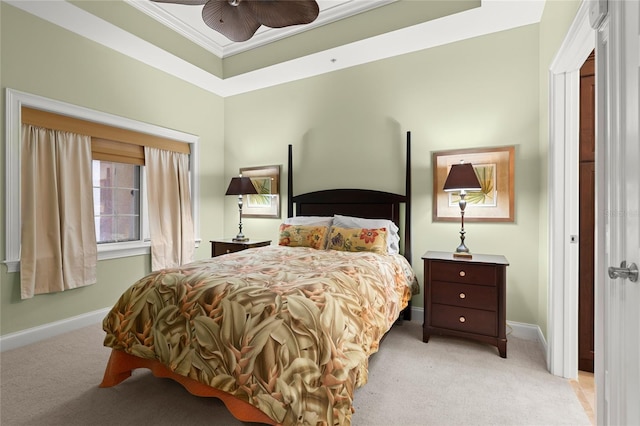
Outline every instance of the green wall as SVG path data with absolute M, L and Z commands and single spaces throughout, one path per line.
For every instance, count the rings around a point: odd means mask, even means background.
M 507 319 L 514 321 L 538 324 L 538 260 L 540 177 L 539 129 L 538 24 L 519 28 L 383 60 L 228 98 L 225 109 L 225 169 L 227 176 L 238 172 L 237 168 L 273 164 L 286 165 L 286 147 L 290 142 L 294 147 L 295 194 L 332 187 L 354 186 L 404 193 L 404 140 L 406 131 L 412 132 L 413 220 L 413 264 L 422 281 L 422 254 L 429 250 L 453 251 L 459 242 L 459 223 L 432 222 L 432 152 L 449 149 L 515 145 L 515 223 L 470 223 L 466 226 L 468 247 L 475 253 L 504 254 L 508 259 Z M 247 219 L 243 221 L 245 234 L 255 238 L 277 238 L 279 219 Z M 235 204 L 230 199 L 226 204 L 226 218 L 237 214 Z M 226 235 L 233 235 L 235 222 L 227 219 L 225 225 Z M 413 299 L 416 306 L 423 306 L 421 295 Z
M 222 233 L 223 210 L 219 195 L 223 190 L 225 178 L 223 174 L 223 126 L 224 102 L 222 98 L 24 12 L 3 2 L 0 4 L 1 24 L 1 57 L 0 80 L 4 101 L 5 87 L 197 135 L 200 137 L 200 194 L 201 235 L 204 241 L 196 253 L 197 258 L 207 257 L 210 251 L 207 236 Z M 0 311 L 1 335 L 11 333 L 111 306 L 125 288 L 150 270 L 150 260 L 147 255 L 116 260 L 100 261 L 98 267 L 98 281 L 95 285 L 60 293 L 39 296 L 23 301 L 20 297 L 18 273 L 8 273 L 5 265 L 0 266 Z M 4 259 L 5 185 L 0 187 L 0 220 L 3 225 L 0 232 L 0 258 Z M 5 177 L 5 149 L 0 151 L 0 176 Z M 3 123 L 5 114 L 3 101 L 0 110 Z
M 379 61 L 223 99 L 197 87 L 0 2 L 1 89 L 10 88 L 170 128 L 200 136 L 200 210 L 202 243 L 196 254 L 197 259 L 209 256 L 209 239 L 236 235 L 238 216 L 236 200 L 222 195 L 229 179 L 242 167 L 282 164 L 282 195 L 286 194 L 287 144 L 294 144 L 295 193 L 342 186 L 364 187 L 404 193 L 404 142 L 406 131 L 412 131 L 413 219 L 413 263 L 422 283 L 422 254 L 428 250 L 452 251 L 458 244 L 459 224 L 432 222 L 432 152 L 449 149 L 515 145 L 515 223 L 468 223 L 466 242 L 474 253 L 504 254 L 508 259 L 507 320 L 539 325 L 546 334 L 548 230 L 547 215 L 548 95 L 547 71 L 581 1 L 548 0 L 540 23 Z M 22 301 L 19 297 L 19 274 L 10 274 L 0 265 L 0 336 L 111 306 L 124 289 L 150 269 L 148 255 L 99 262 L 97 285 Z M 244 231 L 249 237 L 276 240 L 281 219 L 243 219 Z M 0 221 L 4 222 L 4 184 L 0 189 Z M 4 150 L 0 150 L 0 176 L 5 176 Z M 4 258 L 4 230 L 2 226 L 0 252 Z M 221 65 L 214 60 L 211 65 L 217 74 Z M 415 305 L 422 306 L 422 294 L 414 299 Z M 286 216 L 286 197 L 282 199 L 282 213 Z M 4 101 L 0 113 L 4 117 Z

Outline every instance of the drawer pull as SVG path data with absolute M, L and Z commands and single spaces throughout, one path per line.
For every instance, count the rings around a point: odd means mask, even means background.
M 226 252 L 226 254 L 230 253 L 230 249 L 227 249 Z
M 466 294 L 462 292 L 459 294 L 459 298 L 461 299 L 465 299 L 466 298 Z
M 463 316 L 460 316 L 459 319 L 460 323 L 464 323 L 466 320 L 467 319 Z
M 466 272 L 462 270 L 462 271 L 459 272 L 459 276 L 461 277 L 465 277 L 466 276 Z

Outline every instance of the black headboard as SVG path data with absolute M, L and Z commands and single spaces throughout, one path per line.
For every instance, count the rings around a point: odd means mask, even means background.
M 330 216 L 334 214 L 380 219 L 389 219 L 400 226 L 400 204 L 405 202 L 405 196 L 386 192 L 358 189 L 335 189 L 310 192 L 293 197 L 296 216 Z
M 337 214 L 366 218 L 385 219 L 391 220 L 399 226 L 404 228 L 403 244 L 404 248 L 403 254 L 411 263 L 411 183 L 410 132 L 407 131 L 405 177 L 405 195 L 373 190 L 361 189 L 340 189 L 322 190 L 293 196 L 293 172 L 292 145 L 288 145 L 288 217 L 297 216 L 330 216 Z M 405 203 L 404 214 L 404 221 L 401 221 L 400 205 Z

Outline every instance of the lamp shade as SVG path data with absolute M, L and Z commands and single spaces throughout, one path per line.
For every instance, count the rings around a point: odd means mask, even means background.
M 235 195 L 254 194 L 258 193 L 250 178 L 248 177 L 233 177 L 230 183 L 225 195 Z
M 469 191 L 480 190 L 481 186 L 471 163 L 461 163 L 452 165 L 444 185 L 444 191 L 458 191 L 462 190 Z

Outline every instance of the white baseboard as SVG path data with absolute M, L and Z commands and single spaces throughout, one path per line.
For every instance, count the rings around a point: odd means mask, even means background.
M 40 326 L 9 334 L 0 337 L 0 352 L 3 351 L 17 348 L 65 333 L 72 331 L 91 325 L 100 323 L 112 307 L 108 307 L 96 311 L 90 312 Z
M 425 308 L 412 306 L 411 309 L 411 321 L 414 322 L 418 322 L 423 325 L 424 319 L 424 309 Z
M 537 325 L 517 322 L 511 321 L 507 321 L 507 334 L 525 340 L 529 340 L 540 341 L 540 337 L 543 337 L 540 327 Z M 512 331 L 509 334 L 509 329 Z

